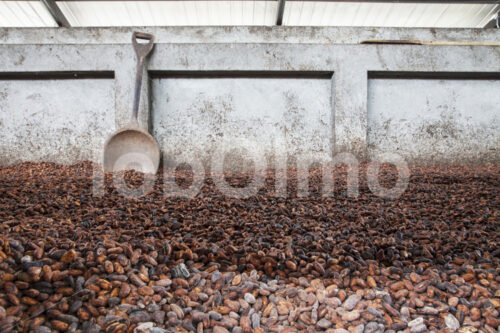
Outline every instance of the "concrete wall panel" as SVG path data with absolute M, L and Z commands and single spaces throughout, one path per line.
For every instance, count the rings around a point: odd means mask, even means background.
M 202 162 L 207 162 L 216 149 L 220 149 L 223 144 L 239 142 L 244 145 L 239 148 L 247 148 L 263 157 L 283 157 L 311 153 L 316 156 L 323 154 L 331 157 L 332 147 L 333 116 L 332 103 L 332 78 L 318 78 L 268 77 L 262 78 L 226 77 L 224 78 L 163 78 L 153 80 L 152 87 L 153 104 L 152 113 L 154 134 L 163 150 L 177 156 L 182 152 L 194 153 Z
M 61 163 L 73 163 L 85 160 L 99 161 L 104 139 L 114 131 L 114 83 L 112 79 L 102 79 L 26 80 L 0 80 L 0 130 L 1 134 L 0 147 L 1 164 L 11 164 L 24 161 L 45 161 Z
M 500 80 L 434 79 L 391 79 L 370 79 L 368 86 L 368 154 L 371 158 L 381 152 L 394 152 L 403 156 L 408 162 L 419 163 L 480 163 L 500 161 Z

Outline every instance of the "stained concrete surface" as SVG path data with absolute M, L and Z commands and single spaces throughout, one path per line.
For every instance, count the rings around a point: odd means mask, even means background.
M 226 26 L 216 27 L 212 26 L 196 27 L 185 26 L 153 27 L 124 27 L 102 28 L 93 27 L 85 28 L 8 28 L 0 29 L 0 44 L 124 44 L 130 42 L 132 31 L 142 31 L 154 34 L 156 43 L 222 43 L 227 44 L 246 43 L 296 43 L 319 44 L 358 44 L 366 40 L 413 40 L 436 41 L 498 41 L 498 31 L 494 29 L 434 28 L 436 29 L 419 28 L 349 27 L 311 27 L 275 26 L 271 27 L 257 26 Z
M 368 150 L 370 158 L 386 151 L 398 153 L 411 163 L 437 163 L 458 161 L 475 164 L 495 162 L 499 156 L 500 144 L 500 80 L 409 79 L 371 79 L 368 86 Z
M 206 163 L 215 150 L 227 142 L 242 142 L 243 146 L 226 148 L 249 149 L 260 156 L 282 158 L 308 153 L 325 154 L 330 155 L 332 150 L 332 81 L 328 78 L 230 78 L 178 78 L 156 79 L 152 83 L 153 109 L 153 132 L 164 152 L 175 156 L 187 150 L 193 152 L 196 157 Z
M 0 147 L 0 163 L 5 164 L 10 164 L 26 161 L 44 161 L 62 163 L 72 163 L 83 160 L 93 160 L 97 158 L 96 153 L 100 151 L 107 136 L 112 133 L 114 126 L 114 85 L 112 80 L 104 79 L 82 79 L 80 80 L 0 80 L 0 130 L 1 134 Z
M 245 78 L 222 79 L 214 78 L 209 85 L 194 79 L 184 86 L 191 94 L 179 89 L 181 80 L 153 79 L 150 85 L 144 83 L 139 118 L 141 126 L 154 129 L 158 139 L 171 149 L 197 154 L 204 160 L 215 146 L 208 138 L 223 133 L 224 137 L 249 147 L 262 139 L 258 148 L 268 153 L 272 145 L 277 156 L 308 152 L 311 159 L 344 152 L 352 153 L 361 160 L 387 150 L 399 151 L 413 163 L 469 163 L 473 160 L 483 162 L 500 160 L 499 150 L 493 148 L 498 139 L 499 126 L 492 114 L 500 114 L 499 103 L 493 103 L 484 119 L 481 112 L 470 114 L 472 109 L 462 110 L 460 105 L 478 105 L 484 110 L 486 100 L 496 101 L 500 69 L 500 46 L 398 45 L 374 45 L 358 44 L 365 39 L 415 39 L 439 41 L 500 41 L 500 33 L 493 29 L 429 29 L 284 27 L 280 28 L 250 27 L 185 28 L 143 28 L 43 29 L 0 29 L 0 79 L 6 75 L 71 72 L 75 71 L 112 72 L 115 80 L 82 81 L 62 80 L 48 84 L 59 89 L 46 89 L 41 81 L 2 80 L 3 90 L 14 84 L 17 88 L 0 95 L 1 118 L 10 120 L 1 130 L 9 132 L 0 138 L 3 164 L 44 159 L 67 164 L 89 159 L 99 162 L 102 155 L 101 139 L 129 121 L 132 102 L 135 70 L 135 55 L 130 43 L 131 31 L 142 30 L 155 33 L 157 42 L 148 65 L 152 77 L 182 71 L 199 78 L 206 71 L 238 76 L 241 72 L 264 73 L 266 77 L 252 83 Z M 389 95 L 407 107 L 401 112 L 380 100 L 380 94 L 375 94 L 377 105 L 388 109 L 374 114 L 368 97 L 373 95 L 369 74 L 374 71 L 395 73 L 414 72 L 439 73 L 461 73 L 473 77 L 478 73 L 490 73 L 498 79 L 488 81 L 468 80 L 438 86 L 430 79 L 413 88 L 418 102 L 410 103 L 412 97 L 394 87 Z M 430 125 L 439 119 L 454 123 L 465 135 L 459 136 L 424 138 Z M 397 120 L 407 117 L 405 112 L 426 114 L 429 124 L 410 122 L 388 131 L 381 127 L 387 117 Z M 302 87 L 290 73 L 325 73 L 334 73 L 332 80 L 314 80 Z M 37 118 L 24 111 L 14 118 L 9 118 L 12 110 L 40 110 L 44 115 Z M 80 106 L 79 112 L 59 118 L 62 110 L 72 103 Z M 460 154 L 460 149 L 456 147 L 472 148 L 475 155 Z M 27 96 L 40 92 L 41 98 L 34 104 Z M 261 100 L 269 96 L 268 108 L 257 108 Z M 423 111 L 421 101 L 427 95 L 431 106 Z M 211 116 L 200 111 L 212 103 Z M 67 138 L 58 147 L 53 142 L 56 137 Z M 436 155 L 430 144 L 441 147 Z M 50 105 L 55 100 L 61 103 L 55 109 Z M 405 148 L 411 137 L 413 148 Z M 97 126 L 96 121 L 107 124 L 104 128 Z M 292 98 L 286 99 L 286 91 L 291 91 Z M 436 89 L 441 89 L 443 96 L 437 96 Z M 483 127 L 483 121 L 489 122 L 489 127 Z M 15 134 L 16 127 L 25 130 Z M 41 148 L 31 145 L 35 140 Z M 62 89 L 67 96 L 59 96 Z

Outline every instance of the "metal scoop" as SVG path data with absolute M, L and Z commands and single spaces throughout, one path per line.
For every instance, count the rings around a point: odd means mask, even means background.
M 160 159 L 160 151 L 159 146 L 155 139 L 145 130 L 140 127 L 137 120 L 141 90 L 144 64 L 144 60 L 151 51 L 153 47 L 153 35 L 144 33 L 134 32 L 132 38 L 133 47 L 137 55 L 137 67 L 135 89 L 133 109 L 132 116 L 128 124 L 114 133 L 105 143 L 104 150 L 103 168 L 105 172 L 113 172 L 133 169 L 147 173 L 155 174 L 158 170 Z M 149 40 L 147 43 L 138 43 L 137 39 Z

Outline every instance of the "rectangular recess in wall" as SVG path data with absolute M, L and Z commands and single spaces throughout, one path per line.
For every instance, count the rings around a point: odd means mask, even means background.
M 102 72 L 87 71 L 83 72 L 0 72 L 0 130 L 2 134 L 0 138 L 0 164 L 11 164 L 26 161 L 46 161 L 66 164 L 87 160 L 99 161 L 104 141 L 115 129 L 115 116 L 114 73 L 110 71 Z
M 369 72 L 368 77 L 368 156 L 372 158 L 379 153 L 396 153 L 402 156 L 409 162 L 416 164 L 437 164 L 442 163 L 477 164 L 500 160 L 500 72 Z
M 170 151 L 174 154 L 187 151 L 196 153 L 203 160 L 210 157 L 222 141 L 240 142 L 247 148 L 255 149 L 264 156 L 295 156 L 301 154 L 311 154 L 316 157 L 331 156 L 333 133 L 333 72 L 296 71 L 151 71 L 152 119 L 153 133 L 165 151 Z

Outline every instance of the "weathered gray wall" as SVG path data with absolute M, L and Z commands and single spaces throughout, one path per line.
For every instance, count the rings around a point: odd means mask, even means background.
M 360 158 L 372 157 L 381 152 L 397 152 L 411 163 L 486 163 L 499 161 L 499 97 L 500 46 L 402 45 L 368 45 L 359 43 L 368 39 L 417 39 L 429 41 L 446 41 L 499 42 L 500 33 L 494 29 L 417 29 L 258 27 L 174 27 L 136 29 L 155 33 L 157 43 L 149 63 L 150 83 L 144 85 L 140 116 L 141 125 L 150 127 L 163 149 L 172 157 L 181 152 L 189 152 L 206 162 L 224 139 L 255 150 L 267 157 L 307 154 L 313 158 L 349 151 Z M 86 159 L 100 161 L 104 140 L 111 132 L 128 121 L 131 109 L 135 56 L 129 42 L 132 28 L 95 28 L 88 29 L 0 29 L 0 163 L 7 164 L 31 160 L 70 163 Z M 377 79 L 368 77 L 371 72 L 425 72 L 446 72 L 449 77 L 420 80 L 405 78 Z M 111 72 L 114 78 L 55 79 L 56 73 L 89 71 L 91 77 Z M 493 79 L 455 80 L 452 73 L 467 73 L 471 78 L 486 73 L 493 74 Z M 38 81 L 29 78 L 42 71 L 49 77 Z
M 308 152 L 330 154 L 332 150 L 332 78 L 229 78 L 178 78 L 153 80 L 153 129 L 154 135 L 163 147 L 173 155 L 177 155 L 186 150 L 190 151 L 203 162 L 207 162 L 222 142 L 226 141 L 233 142 L 243 139 L 246 146 L 252 147 L 260 156 L 286 158 L 287 154 L 294 156 Z
M 439 163 L 443 160 L 459 161 L 465 163 L 492 161 L 499 156 L 500 144 L 500 80 L 408 79 L 371 79 L 369 83 L 368 122 L 368 150 L 370 154 L 389 152 L 397 152 L 409 162 Z
M 93 160 L 95 152 L 100 150 L 103 140 L 112 133 L 114 126 L 114 92 L 113 81 L 109 79 L 87 79 L 75 80 L 67 79 L 65 80 L 0 80 L 0 128 L 2 135 L 0 141 L 0 150 L 1 162 L 10 164 L 28 160 L 29 161 L 69 162 L 81 160 Z

